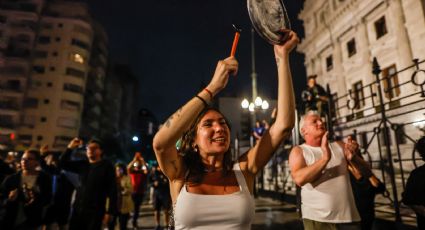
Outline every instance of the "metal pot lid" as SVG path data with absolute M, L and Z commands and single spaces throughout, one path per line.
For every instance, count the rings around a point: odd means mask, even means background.
M 257 33 L 264 39 L 272 45 L 277 44 L 281 44 L 286 40 L 289 33 L 285 33 L 285 30 L 291 30 L 290 22 L 288 17 L 287 12 L 282 0 L 247 0 L 247 5 L 250 18 L 253 26 Z

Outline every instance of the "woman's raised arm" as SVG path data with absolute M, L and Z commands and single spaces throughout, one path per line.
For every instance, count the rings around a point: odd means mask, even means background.
M 283 140 L 289 137 L 294 126 L 295 122 L 295 104 L 294 93 L 291 74 L 289 64 L 289 54 L 294 47 L 298 44 L 299 40 L 297 36 L 294 32 L 290 31 L 288 40 L 284 44 L 274 46 L 274 51 L 277 65 L 278 75 L 278 90 L 277 111 L 276 120 L 269 129 L 265 131 L 262 137 L 251 150 L 250 149 L 247 155 L 247 171 L 254 175 L 265 166 L 265 165 L 271 158 L 274 152 Z
M 199 113 L 212 101 L 213 97 L 227 85 L 229 74 L 236 75 L 238 68 L 238 62 L 234 57 L 230 57 L 218 62 L 213 78 L 207 87 L 193 98 L 171 116 L 168 119 L 154 137 L 153 143 L 153 147 L 159 164 L 166 176 L 171 180 L 184 176 L 184 170 L 183 159 L 178 154 L 175 144 L 189 128 Z

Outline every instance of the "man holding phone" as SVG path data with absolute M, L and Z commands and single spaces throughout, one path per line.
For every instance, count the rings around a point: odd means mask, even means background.
M 93 139 L 88 142 L 86 148 L 86 155 L 89 160 L 81 160 L 75 161 L 71 160 L 71 156 L 74 150 L 83 145 L 83 141 L 78 138 L 74 138 L 68 145 L 67 150 L 61 155 L 59 165 L 64 169 L 78 174 L 80 178 L 80 186 L 76 188 L 77 190 L 69 227 L 70 230 L 77 229 L 101 229 L 103 219 L 104 225 L 108 223 L 111 215 L 117 214 L 117 197 L 115 171 L 113 164 L 106 160 L 102 159 L 103 149 L 101 140 Z M 106 207 L 107 199 L 109 200 L 107 209 Z

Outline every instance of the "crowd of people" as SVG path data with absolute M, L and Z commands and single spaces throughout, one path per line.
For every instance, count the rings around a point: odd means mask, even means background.
M 131 225 L 134 229 L 138 228 L 140 209 L 143 201 L 151 202 L 154 209 L 157 229 L 160 229 L 160 210 L 164 210 L 167 224 L 171 200 L 168 185 L 168 180 L 161 172 L 160 168 L 155 165 L 148 165 L 145 161 L 140 152 L 136 152 L 132 161 L 127 165 L 119 162 L 114 165 L 108 160 L 103 159 L 103 143 L 99 140 L 93 139 L 84 144 L 80 138 L 74 138 L 63 153 L 51 152 L 46 145 L 39 149 L 27 149 L 20 158 L 10 155 L 8 159 L 0 159 L 0 178 L 2 182 L 0 188 L 0 229 L 20 230 L 33 229 L 91 229 L 127 229 L 131 217 Z M 77 152 L 81 150 L 81 146 L 85 146 L 85 157 L 79 157 Z M 144 195 L 151 191 L 148 187 L 152 187 L 152 197 Z

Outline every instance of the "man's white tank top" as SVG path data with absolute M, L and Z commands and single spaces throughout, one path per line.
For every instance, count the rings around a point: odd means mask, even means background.
M 344 223 L 361 221 L 355 204 L 351 187 L 350 180 L 347 168 L 347 163 L 342 148 L 336 143 L 330 143 L 330 147 L 332 155 L 330 160 L 319 178 L 312 183 L 308 183 L 301 187 L 301 203 L 302 216 L 303 218 L 321 222 L 336 223 Z M 315 147 L 305 144 L 299 146 L 302 148 L 305 161 L 307 165 L 311 165 L 322 158 L 322 151 L 320 147 Z
M 241 230 L 247 230 L 251 229 L 251 223 L 254 217 L 255 211 L 255 207 L 254 200 L 250 193 L 245 181 L 238 162 L 234 164 L 233 169 L 239 185 L 240 191 L 231 194 L 221 195 L 206 195 L 190 193 L 187 190 L 186 185 L 183 186 L 177 198 L 174 212 L 175 230 L 187 230 L 191 229 L 202 230 L 212 229 Z

